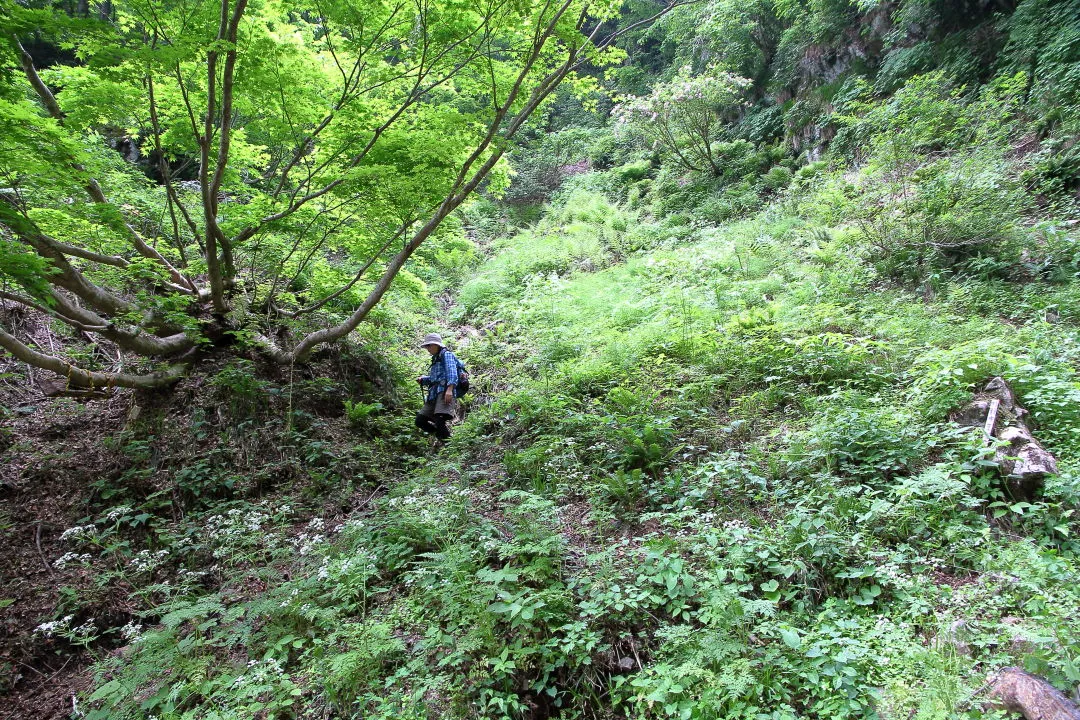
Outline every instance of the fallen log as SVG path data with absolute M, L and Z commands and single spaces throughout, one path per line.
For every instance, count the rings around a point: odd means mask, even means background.
M 1011 712 L 1020 713 L 1028 720 L 1080 720 L 1080 708 L 1047 681 L 1016 667 L 1003 668 L 992 680 L 988 695 L 995 700 L 997 705 Z

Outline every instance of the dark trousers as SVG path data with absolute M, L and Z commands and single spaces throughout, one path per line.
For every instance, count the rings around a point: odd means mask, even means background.
M 416 414 L 415 425 L 422 431 L 429 434 L 434 434 L 437 439 L 444 440 L 448 439 L 451 434 L 448 422 L 453 418 L 452 405 L 447 405 L 440 396 L 438 402 L 432 401 L 426 402 L 420 412 Z

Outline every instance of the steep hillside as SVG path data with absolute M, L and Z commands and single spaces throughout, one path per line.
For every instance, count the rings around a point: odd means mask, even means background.
M 153 331 L 154 312 L 183 327 L 193 346 L 180 382 L 154 391 L 83 388 L 3 355 L 0 414 L 3 710 L 11 717 L 189 720 L 208 718 L 627 718 L 734 719 L 1010 717 L 993 699 L 997 672 L 1019 666 L 1080 702 L 1080 97 L 1080 4 L 1074 2 L 711 2 L 671 8 L 635 2 L 585 29 L 609 40 L 523 125 L 501 120 L 497 89 L 511 78 L 513 54 L 482 43 L 461 65 L 497 58 L 421 109 L 447 123 L 440 101 L 513 132 L 497 142 L 461 119 L 490 151 L 492 175 L 446 221 L 345 340 L 283 363 L 281 349 L 345 323 L 380 289 L 366 268 L 395 262 L 399 203 L 444 208 L 424 157 L 452 182 L 456 154 L 437 123 L 396 135 L 383 165 L 346 168 L 361 193 L 242 244 L 232 311 L 142 291 L 141 262 L 92 270 L 147 313 L 127 312 L 99 338 L 23 298 L 53 276 L 17 244 L 26 225 L 0 215 L 0 273 L 21 290 L 0 296 L 3 331 L 88 369 L 157 368 L 124 346 Z M 415 343 L 430 330 L 441 331 L 474 375 L 463 418 L 444 447 L 412 427 L 426 355 Z M 107 157 L 123 212 L 135 215 L 174 195 L 135 163 Z M 97 219 L 60 217 L 88 210 L 56 187 L 57 204 L 24 213 L 71 242 L 93 236 Z M 407 25 L 390 5 L 371 6 L 398 33 L 379 60 L 392 70 L 438 27 Z M 223 225 L 278 200 L 255 172 L 227 178 L 254 199 L 223 195 Z M 511 3 L 498 37 L 528 43 L 513 14 L 538 23 L 528 3 Z M 303 62 L 341 62 L 313 30 Z M 290 124 L 250 130 L 293 143 Z M 290 102 L 325 102 L 324 94 L 298 86 Z M 348 3 L 331 8 L 335 21 L 356 22 Z M 486 17 L 448 3 L 446 18 Z M 399 168 L 409 187 L 380 185 Z M 83 142 L 100 145 L 91 118 Z M 445 30 L 472 38 L 465 20 Z
M 601 178 L 584 177 L 536 226 L 502 242 L 461 289 L 454 311 L 484 329 L 461 353 L 479 375 L 481 393 L 448 448 L 344 514 L 321 515 L 290 531 L 273 508 L 238 508 L 205 517 L 218 582 L 186 586 L 161 599 L 115 653 L 98 664 L 95 689 L 83 706 L 91 717 L 216 716 L 513 717 L 577 716 L 690 717 L 951 717 L 981 706 L 987 674 L 1019 663 L 1065 688 L 1075 684 L 1080 608 L 1076 546 L 1078 398 L 1076 284 L 957 279 L 918 293 L 885 283 L 864 263 L 857 230 L 816 224 L 790 204 L 729 226 L 697 225 L 691 238 L 662 237 L 659 249 L 629 251 L 634 236 L 665 233 L 591 189 Z M 1009 380 L 1062 469 L 1029 498 L 1014 497 L 994 466 L 980 431 L 950 423 L 946 415 L 995 375 Z

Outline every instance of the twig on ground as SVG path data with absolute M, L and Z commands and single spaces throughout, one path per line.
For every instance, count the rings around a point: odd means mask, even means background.
M 41 682 L 42 685 L 46 684 L 50 682 L 54 679 L 69 665 L 71 661 L 74 656 L 69 656 L 60 668 L 55 671 Z
M 3 660 L 14 663 L 35 673 L 43 678 L 47 680 L 50 678 L 39 670 L 16 659 L 7 655 L 0 655 Z
M 379 485 L 365 500 L 358 505 L 351 511 L 350 515 L 355 514 L 369 504 L 372 499 L 383 489 L 383 485 Z
M 980 697 L 984 693 L 993 685 L 993 678 L 989 679 L 983 685 L 971 693 L 966 700 L 959 703 L 955 708 L 959 711 L 963 711 L 970 707 L 976 699 Z
M 51 577 L 55 578 L 56 576 L 51 566 L 48 562 L 43 552 L 41 545 L 41 530 L 42 522 L 38 521 L 35 532 L 35 545 L 40 558 L 46 569 Z
M 643 665 L 637 652 L 635 643 L 634 642 L 633 635 L 629 635 L 630 645 L 636 661 L 639 670 L 643 669 Z

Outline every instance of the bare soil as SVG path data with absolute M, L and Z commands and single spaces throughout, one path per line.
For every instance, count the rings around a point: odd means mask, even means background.
M 6 606 L 0 609 L 0 718 L 68 718 L 72 711 L 72 697 L 86 682 L 86 659 L 61 641 L 33 632 L 39 624 L 53 619 L 63 611 L 62 588 L 79 584 L 80 568 L 56 569 L 52 566 L 67 550 L 59 540 L 61 533 L 85 513 L 86 502 L 93 492 L 87 483 L 109 471 L 117 462 L 99 440 L 122 427 L 131 403 L 131 393 L 118 393 L 106 399 L 83 404 L 71 399 L 36 397 L 30 387 L 17 403 L 5 404 L 11 413 L 3 429 L 7 445 L 0 467 L 0 523 L 5 531 L 0 536 L 0 598 Z M 13 399 L 9 387 L 4 400 Z

